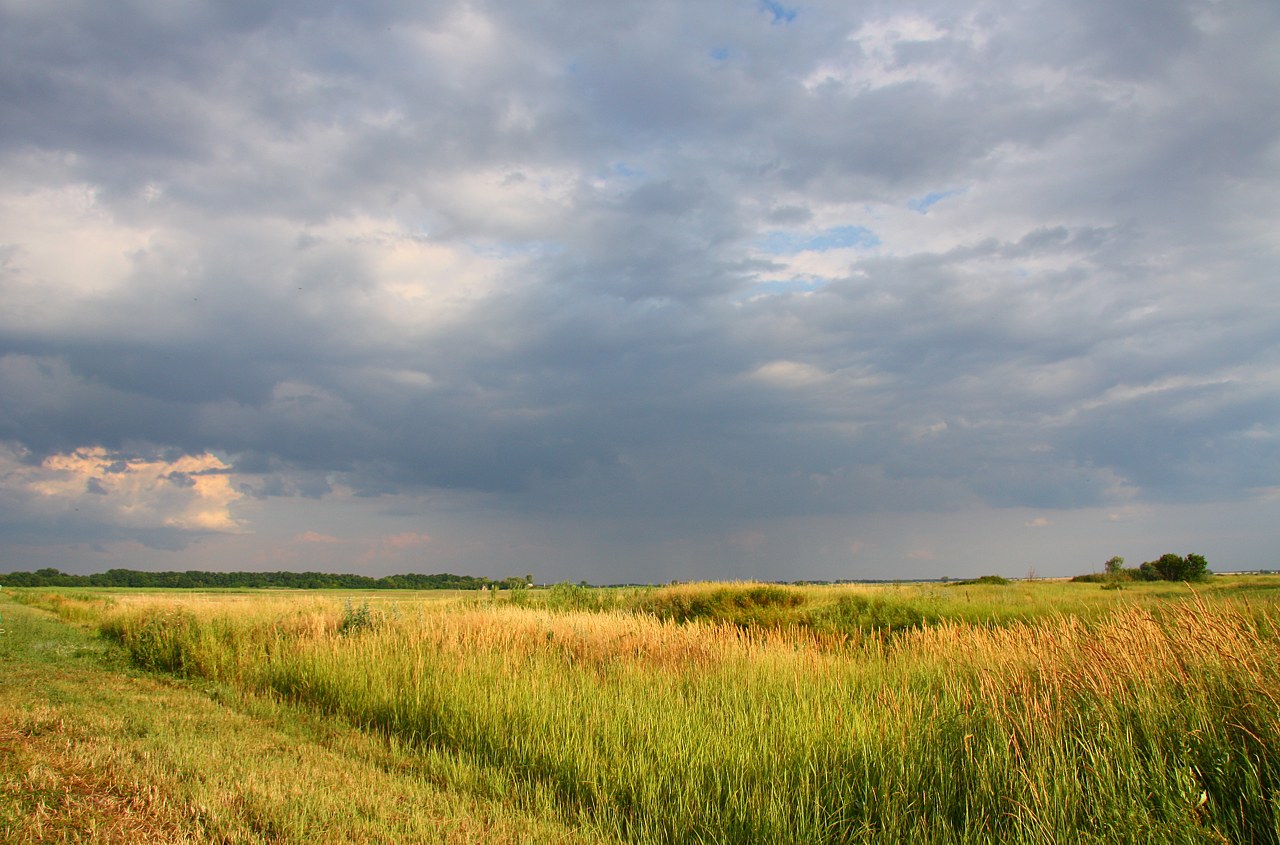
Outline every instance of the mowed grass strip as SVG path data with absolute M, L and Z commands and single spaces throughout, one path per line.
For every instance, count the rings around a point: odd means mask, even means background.
M 496 775 L 449 757 L 405 750 L 335 720 L 260 696 L 140 673 L 128 667 L 119 649 L 86 631 L 65 624 L 44 611 L 0 598 L 0 777 L 0 840 L 8 845 L 31 843 L 486 843 L 599 842 L 601 836 L 573 830 L 549 816 L 514 807 L 482 795 Z

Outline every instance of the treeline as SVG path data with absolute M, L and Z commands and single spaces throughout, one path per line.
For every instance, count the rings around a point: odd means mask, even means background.
M 476 589 L 515 580 L 525 583 L 525 579 L 506 579 L 496 582 L 488 578 L 444 573 L 431 575 L 404 574 L 375 578 L 363 575 L 308 572 L 243 572 L 165 571 L 155 572 L 114 569 L 101 573 L 82 575 L 63 573 L 53 567 L 30 572 L 0 573 L 0 585 L 16 587 L 52 587 L 75 586 L 157 588 L 275 588 L 298 589 L 394 589 L 417 590 L 444 589 Z
M 1194 553 L 1183 556 L 1167 553 L 1155 560 L 1143 562 L 1138 568 L 1126 568 L 1124 558 L 1117 556 L 1105 561 L 1105 572 L 1079 576 L 1072 580 L 1085 582 L 1156 581 L 1177 581 L 1184 582 L 1204 580 L 1211 574 L 1205 557 Z

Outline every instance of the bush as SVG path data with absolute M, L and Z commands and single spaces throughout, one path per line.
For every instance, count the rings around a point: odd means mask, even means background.
M 727 622 L 746 627 L 754 626 L 779 627 L 795 620 L 792 611 L 805 604 L 805 596 L 801 591 L 777 585 L 760 584 L 755 585 L 724 587 L 683 586 L 660 589 L 644 596 L 635 607 L 639 611 L 680 622 L 695 620 Z
M 619 602 L 616 591 L 573 584 L 565 582 L 552 585 L 542 597 L 541 605 L 551 610 L 568 611 L 582 611 L 601 612 L 618 608 Z
M 820 631 L 831 631 L 848 634 L 891 633 L 914 629 L 937 623 L 942 616 L 932 608 L 922 607 L 919 603 L 880 595 L 867 595 L 855 594 L 841 597 L 835 604 L 815 612 L 809 620 L 811 626 Z
M 1008 579 L 998 575 L 986 575 L 975 579 L 966 580 L 951 582 L 951 586 L 991 585 L 1005 586 L 1012 582 Z

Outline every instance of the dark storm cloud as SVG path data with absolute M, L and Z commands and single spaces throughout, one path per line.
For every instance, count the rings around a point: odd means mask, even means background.
M 152 4 L 0 6 L 1 195 L 0 436 L 29 462 L 85 446 L 226 456 L 247 498 L 324 497 L 340 486 L 362 496 L 430 490 L 482 491 L 513 511 L 698 519 L 990 506 L 1077 507 L 1126 500 L 1226 500 L 1274 483 L 1278 459 L 1274 211 L 1280 118 L 1272 107 L 1280 15 L 1270 3 L 1081 3 L 812 4 L 779 11 L 771 4 Z M 196 476 L 175 470 L 169 485 L 190 488 Z

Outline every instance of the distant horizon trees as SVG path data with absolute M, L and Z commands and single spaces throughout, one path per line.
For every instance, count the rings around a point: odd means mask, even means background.
M 155 572 L 120 569 L 86 575 L 64 573 L 55 568 L 43 568 L 32 572 L 0 573 L 0 585 L 16 587 L 103 587 L 251 589 L 271 588 L 292 589 L 383 589 L 416 590 L 447 589 L 475 590 L 518 580 L 523 586 L 532 583 L 532 576 L 505 579 L 501 582 L 485 577 L 442 573 L 427 575 L 410 573 L 393 575 L 377 578 L 355 574 L 308 572 L 251 572 L 159 571 Z

